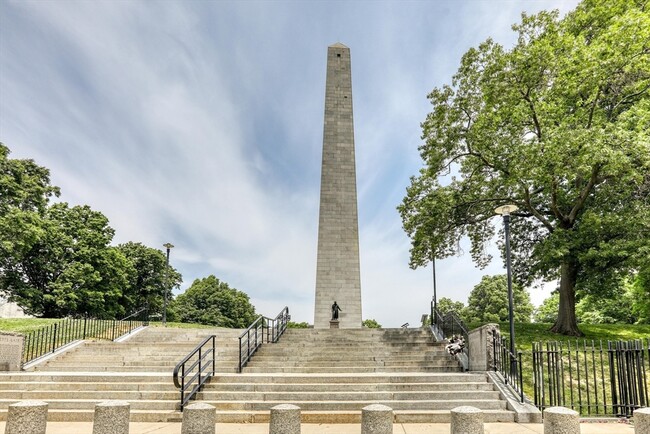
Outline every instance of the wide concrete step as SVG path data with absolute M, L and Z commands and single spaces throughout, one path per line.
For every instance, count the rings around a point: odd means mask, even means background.
M 167 373 L 171 373 L 174 367 L 156 365 L 152 366 L 123 366 L 119 365 L 93 366 L 82 366 L 78 368 L 88 372 L 140 372 Z M 75 369 L 76 365 L 57 365 L 59 364 L 45 367 L 34 367 L 35 371 L 42 372 L 69 372 Z M 238 371 L 238 367 L 233 362 L 232 366 L 216 366 L 216 372 L 221 373 L 233 373 Z
M 96 404 L 106 400 L 101 398 L 83 399 L 74 399 L 68 398 L 54 399 L 50 398 L 43 400 L 48 403 L 48 409 L 59 410 L 76 410 L 80 409 L 87 410 L 93 410 Z M 175 410 L 180 408 L 179 399 L 171 400 L 160 400 L 156 399 L 150 400 L 137 400 L 127 400 L 133 410 Z M 18 401 L 15 399 L 0 399 L 0 409 L 7 409 L 9 405 Z
M 483 373 L 415 373 L 411 372 L 398 375 L 393 375 L 385 373 L 354 373 L 332 374 L 325 373 L 311 374 L 289 374 L 273 375 L 268 373 L 248 374 L 225 374 L 214 377 L 208 386 L 218 383 L 240 383 L 244 382 L 252 384 L 261 383 L 288 384 L 323 383 L 367 383 L 371 384 L 386 383 L 402 384 L 407 383 L 455 383 L 478 382 L 487 383 L 487 375 Z
M 152 391 L 126 390 L 79 390 L 75 391 L 67 390 L 0 390 L 0 399 L 5 400 L 62 400 L 69 399 L 96 400 L 100 401 L 109 400 L 125 400 L 129 401 L 140 400 L 169 400 L 171 401 L 180 399 L 180 393 L 172 387 L 165 390 Z
M 499 400 L 499 391 L 481 391 L 477 390 L 465 391 L 423 391 L 417 392 L 407 391 L 317 391 L 294 392 L 283 391 L 267 392 L 247 392 L 237 391 L 233 392 L 219 391 L 205 391 L 198 394 L 197 399 L 203 401 L 243 401 L 247 402 L 262 401 L 276 401 L 295 402 L 318 401 L 364 401 L 364 402 L 385 400 L 398 401 L 410 401 L 471 400 L 475 399 L 482 400 Z M 137 393 L 147 393 L 145 392 L 133 392 Z
M 418 372 L 440 373 L 445 372 L 460 372 L 461 368 L 457 366 L 443 367 L 445 366 L 435 367 L 430 366 L 424 367 L 392 367 L 386 366 L 376 367 L 336 366 L 324 368 L 322 367 L 268 367 L 246 366 L 243 372 L 250 373 L 321 373 L 325 372 L 334 373 L 382 373 L 390 372 L 395 373 Z
M 435 392 L 450 391 L 494 391 L 493 385 L 484 382 L 448 383 L 331 383 L 305 383 L 301 384 L 259 383 L 219 383 L 211 382 L 204 387 L 204 393 L 213 392 L 274 392 L 278 391 L 289 392 L 339 392 L 343 390 L 350 392 L 375 392 L 382 391 L 393 392 L 406 391 L 410 392 L 427 391 Z
M 139 383 L 135 382 L 131 383 L 115 382 L 76 382 L 70 383 L 62 382 L 0 382 L 0 393 L 7 391 L 64 391 L 68 392 L 95 391 L 102 393 L 106 391 L 170 391 L 177 392 L 170 378 L 170 381 L 163 383 Z
M 444 399 L 439 401 L 433 400 L 411 400 L 407 401 L 395 400 L 358 400 L 349 401 L 343 400 L 321 401 L 302 401 L 298 402 L 278 400 L 261 401 L 235 401 L 213 400 L 202 400 L 201 402 L 215 406 L 219 410 L 240 410 L 257 411 L 268 410 L 276 405 L 285 404 L 296 404 L 304 411 L 360 411 L 363 407 L 373 404 L 380 404 L 388 406 L 395 410 L 450 410 L 459 406 L 472 406 L 480 409 L 491 410 L 506 410 L 505 402 L 490 399 L 452 400 Z

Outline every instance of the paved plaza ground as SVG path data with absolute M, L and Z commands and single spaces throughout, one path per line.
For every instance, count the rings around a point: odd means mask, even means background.
M 491 423 L 485 423 L 485 434 L 531 434 L 544 432 L 543 424 Z M 360 424 L 303 424 L 301 428 L 301 434 L 360 434 L 361 430 Z M 393 434 L 449 434 L 451 425 L 443 423 L 435 424 L 395 424 Z M 581 423 L 581 434 L 634 434 L 634 429 L 631 424 L 615 423 Z M 181 434 L 181 423 L 130 423 L 130 434 Z M 269 434 L 269 424 L 217 424 L 216 434 Z M 47 434 L 92 434 L 92 423 L 86 422 L 76 422 L 72 423 L 60 422 L 48 422 Z M 0 432 L 4 432 L 5 422 L 0 422 Z

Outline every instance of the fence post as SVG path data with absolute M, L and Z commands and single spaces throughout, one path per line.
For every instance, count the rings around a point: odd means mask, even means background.
M 53 326 L 53 335 L 51 351 L 53 352 L 56 348 L 56 343 L 57 333 L 58 323 L 55 323 Z

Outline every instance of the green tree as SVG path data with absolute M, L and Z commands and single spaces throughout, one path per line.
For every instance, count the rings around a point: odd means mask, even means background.
M 634 324 L 637 320 L 634 308 L 634 297 L 632 291 L 632 283 L 628 278 L 620 280 L 617 284 L 613 284 L 602 293 L 597 296 L 590 293 L 583 295 L 579 293 L 579 300 L 576 306 L 576 314 L 579 322 L 590 324 Z
M 381 328 L 382 326 L 376 320 L 372 319 L 365 319 L 367 320 L 363 320 L 362 325 L 367 328 Z
M 12 210 L 27 211 L 33 211 L 42 214 L 45 210 L 51 197 L 60 195 L 60 188 L 50 185 L 49 172 L 47 168 L 38 165 L 31 159 L 18 160 L 9 158 L 10 151 L 8 147 L 0 142 L 0 219 Z
M 647 266 L 641 268 L 637 274 L 636 274 L 632 283 L 631 293 L 634 301 L 632 309 L 637 319 L 637 322 L 643 324 L 650 324 L 650 264 L 645 265 Z
M 291 328 L 302 329 L 310 328 L 310 325 L 306 322 L 295 322 L 289 321 L 287 324 L 287 328 Z
M 551 330 L 561 334 L 580 335 L 575 312 L 576 289 L 597 292 L 634 266 L 635 256 L 647 252 L 650 239 L 650 18 L 645 0 L 586 0 L 560 21 L 557 12 L 544 12 L 531 16 L 523 15 L 521 23 L 512 28 L 519 33 L 516 45 L 510 51 L 489 39 L 462 57 L 461 65 L 450 86 L 434 89 L 428 96 L 434 108 L 422 125 L 424 144 L 419 148 L 426 167 L 413 179 L 399 208 L 405 230 L 412 239 L 411 267 L 426 265 L 432 257 L 443 258 L 457 253 L 460 239 L 470 237 L 472 258 L 482 267 L 491 259 L 484 248 L 495 238 L 494 207 L 513 202 L 519 209 L 511 218 L 514 277 L 525 286 L 537 278 L 551 280 L 560 277 L 558 316 Z
M 122 290 L 127 284 L 129 264 L 125 257 L 115 248 L 109 246 L 114 233 L 105 216 L 85 206 L 69 207 L 67 203 L 58 203 L 47 208 L 42 216 L 31 215 L 18 223 L 19 227 L 26 227 L 25 221 L 29 220 L 31 226 L 27 231 L 31 235 L 28 242 L 23 243 L 20 248 L 4 249 L 1 283 L 10 300 L 15 301 L 29 314 L 45 317 L 61 317 L 71 315 L 87 315 L 99 317 L 112 317 L 125 314 L 120 302 Z
M 250 302 L 248 295 L 233 288 L 229 287 L 227 283 L 220 281 L 215 276 L 211 275 L 202 279 L 196 279 L 188 289 L 174 300 L 174 309 L 178 318 L 181 322 L 205 324 L 233 328 L 246 328 L 256 319 L 255 308 Z
M 465 308 L 464 303 L 456 301 L 450 300 L 452 299 L 445 297 L 441 297 L 437 302 L 437 308 L 439 312 L 443 317 L 446 313 L 455 312 L 461 317 Z
M 168 293 L 168 300 L 173 300 L 172 288 L 177 287 L 182 283 L 182 275 L 170 265 L 167 275 L 166 257 L 163 251 L 148 247 L 140 243 L 128 242 L 117 246 L 118 250 L 126 257 L 131 266 L 127 284 L 123 291 L 121 302 L 127 313 L 141 307 L 148 306 L 150 312 L 161 312 L 163 304 L 164 290 Z
M 558 313 L 559 303 L 559 291 L 553 291 L 551 295 L 545 299 L 542 303 L 534 312 L 533 316 L 534 322 L 539 323 L 551 323 L 555 322 Z
M 508 297 L 507 280 L 506 275 L 497 275 L 493 276 L 483 276 L 480 283 L 475 286 L 468 297 L 468 305 L 464 312 L 465 319 L 469 322 L 506 322 L 509 318 Z M 530 322 L 533 309 L 528 292 L 524 288 L 517 284 L 513 284 L 513 298 L 514 322 L 525 323 Z

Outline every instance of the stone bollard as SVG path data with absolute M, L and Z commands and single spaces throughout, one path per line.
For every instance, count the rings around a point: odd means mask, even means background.
M 216 408 L 211 405 L 203 403 L 195 403 L 184 407 L 183 413 L 181 434 L 215 434 L 216 430 Z
M 130 404 L 126 401 L 112 400 L 98 403 L 95 406 L 93 426 L 93 434 L 129 434 L 130 412 Z
M 269 434 L 300 434 L 301 430 L 301 409 L 297 406 L 289 404 L 281 404 L 271 408 L 270 413 L 270 419 Z
M 451 434 L 484 434 L 483 414 L 480 409 L 470 406 L 461 406 L 451 409 Z
M 30 400 L 26 400 L 9 405 L 7 419 L 5 429 L 5 434 L 45 434 L 47 425 L 47 416 L 48 404 L 42 401 Z
M 543 416 L 544 434 L 580 434 L 580 429 L 579 414 L 575 411 L 564 407 L 552 407 L 544 410 Z
M 393 434 L 393 409 L 387 406 L 379 404 L 374 404 L 364 407 L 362 410 L 362 427 L 361 434 Z
M 650 408 L 640 408 L 633 411 L 633 418 L 635 430 L 635 434 L 650 434 Z

